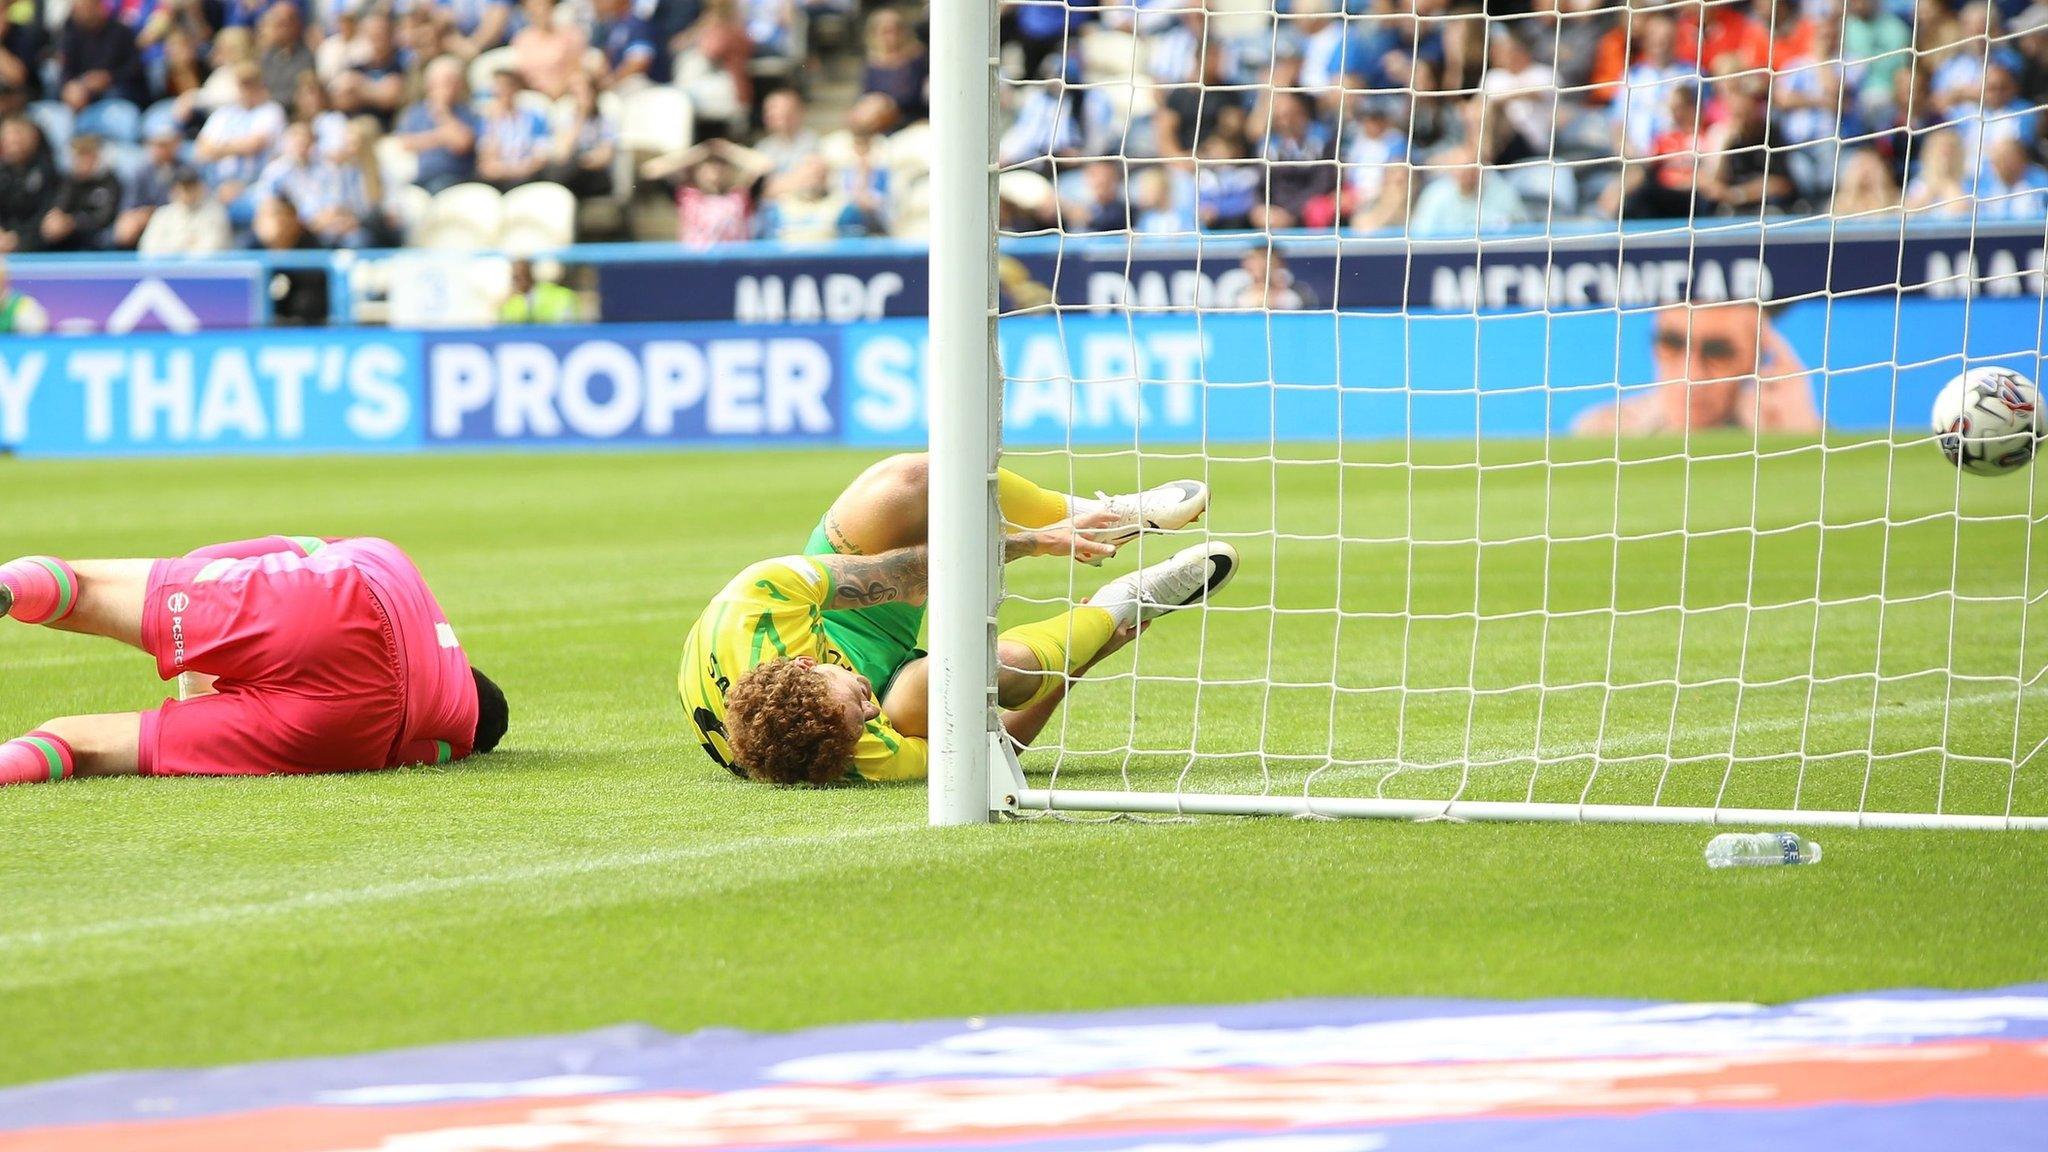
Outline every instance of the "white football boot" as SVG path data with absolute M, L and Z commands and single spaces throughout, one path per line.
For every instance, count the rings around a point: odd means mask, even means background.
M 1111 611 L 1121 629 L 1141 624 L 1174 611 L 1201 604 L 1229 583 L 1239 567 L 1237 552 L 1228 542 L 1212 541 L 1187 548 L 1171 557 L 1108 582 L 1087 600 L 1090 605 Z
M 1195 480 L 1176 480 L 1139 493 L 1116 495 L 1098 492 L 1094 504 L 1117 517 L 1111 524 L 1087 530 L 1089 536 L 1103 542 L 1122 545 L 1146 531 L 1175 531 L 1186 527 L 1201 518 L 1210 504 L 1210 490 L 1206 484 Z

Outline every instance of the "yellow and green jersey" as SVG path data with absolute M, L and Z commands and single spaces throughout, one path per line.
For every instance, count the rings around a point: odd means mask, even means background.
M 726 695 L 732 684 L 757 665 L 776 658 L 805 656 L 852 670 L 856 666 L 826 633 L 824 607 L 833 594 L 832 578 L 823 564 L 810 557 L 792 556 L 756 563 L 740 573 L 713 598 L 688 634 L 679 676 L 679 693 L 698 741 L 715 762 L 737 773 L 724 725 Z M 884 716 L 868 722 L 855 750 L 854 774 L 871 781 L 923 779 L 927 772 L 927 748 L 924 739 L 899 735 Z

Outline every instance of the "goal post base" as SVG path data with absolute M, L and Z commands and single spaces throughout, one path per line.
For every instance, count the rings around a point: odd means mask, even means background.
M 1015 797 L 1027 789 L 1027 781 L 1016 750 L 1005 733 L 999 730 L 990 733 L 989 771 L 987 775 L 989 811 L 992 821 L 1016 812 Z
M 1398 819 L 1416 821 L 1437 819 L 1500 822 L 1699 824 L 1908 829 L 2048 831 L 2048 817 L 1625 805 L 1512 802 L 1223 795 L 1154 792 L 1054 790 L 1019 787 L 1000 799 L 999 808 L 1006 813 L 1061 812 Z

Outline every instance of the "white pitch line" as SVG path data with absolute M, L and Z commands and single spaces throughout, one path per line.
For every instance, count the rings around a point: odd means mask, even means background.
M 405 901 L 487 886 L 525 883 L 613 870 L 684 862 L 765 849 L 785 848 L 798 839 L 804 847 L 911 832 L 909 827 L 875 827 L 817 835 L 749 838 L 698 847 L 655 850 L 552 862 L 511 869 L 361 887 L 320 890 L 278 900 L 218 906 L 162 915 L 130 918 L 0 935 L 0 955 L 13 950 L 61 945 L 85 939 L 143 932 L 173 931 L 359 905 Z
M 713 845 L 618 854 L 456 876 L 421 879 L 374 886 L 317 891 L 277 900 L 202 908 L 172 914 L 107 921 L 0 935 L 0 952 L 54 946 L 86 939 L 142 932 L 183 930 L 343 907 L 410 900 L 485 886 L 523 883 L 621 869 L 705 859 L 788 845 L 794 837 L 752 837 Z M 1941 700 L 1928 699 L 1885 710 L 1891 714 L 1913 714 L 2013 700 L 2015 693 L 1978 693 Z M 911 828 L 879 827 L 800 837 L 804 845 L 845 842 L 907 832 Z M 1545 749 L 1545 762 L 1594 755 L 1601 747 L 1584 741 Z M 1797 731 L 1800 722 L 1789 720 L 1744 720 L 1744 731 Z M 1457 764 L 1412 765 L 1383 770 L 1382 782 L 1405 773 L 1449 770 Z M 1727 726 L 1692 725 L 1678 729 L 1681 739 L 1726 734 Z M 1645 737 L 1645 755 L 1656 753 L 1662 740 Z M 1375 771 L 1363 765 L 1348 765 L 1338 773 Z M 1610 744 L 1605 751 L 1608 757 L 1622 756 Z M 1516 754 L 1503 751 L 1498 759 L 1513 761 Z M 1482 772 L 1506 765 L 1485 765 Z

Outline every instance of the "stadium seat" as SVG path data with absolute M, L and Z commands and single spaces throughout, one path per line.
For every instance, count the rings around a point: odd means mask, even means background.
M 464 278 L 474 300 L 485 305 L 488 310 L 476 319 L 485 322 L 496 315 L 498 302 L 503 300 L 510 291 L 511 269 L 509 260 L 491 257 L 468 260 L 464 271 Z
M 417 178 L 419 165 L 417 155 L 405 147 L 396 137 L 386 136 L 378 139 L 375 148 L 375 155 L 381 175 L 388 186 L 411 186 Z
M 889 215 L 889 236 L 902 239 L 920 239 L 929 235 L 930 198 L 930 181 L 928 173 L 920 173 L 901 184 Z
M 27 109 L 28 114 L 41 130 L 46 141 L 53 152 L 60 156 L 64 154 L 73 133 L 74 116 L 69 107 L 59 101 L 45 101 L 32 102 Z
M 503 216 L 497 245 L 508 252 L 529 253 L 547 251 L 568 246 L 574 242 L 577 204 L 574 194 L 561 184 L 535 183 L 518 187 L 505 194 L 503 201 Z
M 420 239 L 422 246 L 447 249 L 488 249 L 496 243 L 503 216 L 503 196 L 494 188 L 480 183 L 466 183 L 453 186 L 434 196 Z
M 1040 173 L 1022 169 L 1002 172 L 998 178 L 998 194 L 1000 199 L 1034 212 L 1049 210 L 1056 201 L 1056 191 L 1051 181 Z
M 408 243 L 415 241 L 422 233 L 431 216 L 433 208 L 433 195 L 423 188 L 410 183 L 397 186 L 390 204 L 398 226 Z
M 121 142 L 110 142 L 105 146 L 104 159 L 106 169 L 114 174 L 122 183 L 124 187 L 131 187 L 149 162 L 147 151 L 140 145 Z
M 929 122 L 921 121 L 905 127 L 886 139 L 887 162 L 895 179 L 907 180 L 930 171 L 933 145 Z
M 701 53 L 692 53 L 676 59 L 674 86 L 688 95 L 697 112 L 709 120 L 730 124 L 742 123 L 748 112 L 729 73 L 712 65 Z
M 1129 81 L 1135 76 L 1138 63 L 1138 43 L 1136 37 L 1127 33 L 1091 26 L 1083 37 L 1081 46 L 1082 78 L 1087 81 Z
M 1209 35 L 1227 42 L 1244 41 L 1258 42 L 1270 37 L 1274 11 L 1271 0 L 1208 0 L 1209 21 Z
M 470 64 L 468 71 L 468 85 L 473 96 L 481 96 L 490 90 L 494 76 L 499 72 L 513 67 L 513 52 L 509 46 L 496 48 L 480 53 Z
M 177 99 L 165 99 L 152 104 L 143 114 L 141 121 L 141 138 L 146 141 L 161 128 L 184 135 L 184 121 Z
M 74 132 L 81 134 L 90 133 L 114 142 L 133 143 L 140 139 L 142 113 L 132 102 L 120 99 L 107 99 L 93 103 L 77 114 Z
M 635 92 L 624 99 L 619 122 L 619 148 L 629 153 L 656 155 L 684 150 L 692 144 L 694 133 L 694 110 L 691 98 L 678 88 L 654 84 Z

